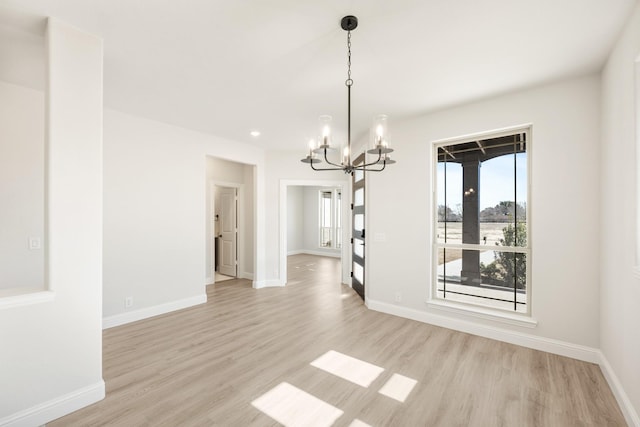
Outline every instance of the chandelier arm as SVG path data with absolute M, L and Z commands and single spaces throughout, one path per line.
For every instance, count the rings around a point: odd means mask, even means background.
M 364 165 L 360 165 L 357 167 L 363 167 L 363 168 L 374 165 L 379 163 L 382 158 L 382 154 L 383 153 L 379 152 L 378 157 L 376 160 L 370 163 L 362 164 Z
M 358 170 L 368 172 L 380 172 L 384 170 L 385 170 L 386 165 L 386 161 L 384 161 L 383 164 L 382 168 L 378 169 L 367 169 L 365 168 L 369 165 L 363 165 L 356 167 L 354 167 L 354 170 Z
M 340 169 L 343 169 L 343 165 L 339 165 L 328 160 L 327 154 L 327 150 L 325 147 L 324 152 L 324 158 L 327 163 L 333 166 L 335 166 Z M 327 169 L 325 170 L 329 170 L 331 169 Z
M 333 168 L 317 168 L 313 166 L 313 163 L 310 163 L 311 168 L 315 171 L 328 171 L 341 170 L 344 168 L 337 168 L 339 167 Z

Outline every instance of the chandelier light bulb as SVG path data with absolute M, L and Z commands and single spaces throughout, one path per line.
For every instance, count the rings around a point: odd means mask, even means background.
M 377 128 L 376 126 L 376 131 L 377 143 L 380 144 L 384 135 L 384 129 L 382 125 L 380 124 L 378 124 Z
M 375 118 L 374 123 L 375 134 L 374 139 L 374 148 L 382 148 L 386 142 L 387 132 L 387 115 L 380 115 Z
M 330 148 L 331 144 L 331 127 L 332 117 L 328 115 L 323 115 L 319 117 L 319 126 L 320 132 L 318 137 L 319 139 L 319 148 Z

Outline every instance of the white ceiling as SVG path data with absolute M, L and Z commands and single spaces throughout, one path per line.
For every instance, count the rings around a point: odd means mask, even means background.
M 269 148 L 305 150 L 307 139 L 315 134 L 318 115 L 333 114 L 335 126 L 346 127 L 346 34 L 340 27 L 340 19 L 349 13 L 358 16 L 360 26 L 352 33 L 353 122 L 354 134 L 365 134 L 375 114 L 389 114 L 390 124 L 402 118 L 537 84 L 598 71 L 637 0 L 229 0 L 0 0 L 0 6 L 20 9 L 41 16 L 53 16 L 103 38 L 105 60 L 105 105 L 117 110 Z M 33 61 L 25 61 L 22 68 L 6 58 L 15 59 L 17 39 L 23 52 L 37 52 L 32 35 L 15 37 L 16 33 L 0 24 L 0 78 L 38 87 Z M 263 133 L 258 139 L 248 135 L 255 128 Z

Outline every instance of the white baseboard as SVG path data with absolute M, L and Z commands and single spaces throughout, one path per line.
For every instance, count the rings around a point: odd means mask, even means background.
M 273 279 L 269 280 L 253 281 L 253 288 L 258 289 L 269 287 L 281 287 L 285 286 L 285 282 L 284 284 L 280 279 Z
M 22 306 L 46 302 L 53 301 L 55 298 L 56 293 L 54 291 L 46 290 L 30 291 L 26 289 L 24 293 L 20 293 L 15 289 L 11 289 L 9 290 L 4 290 L 0 291 L 0 309 L 20 307 Z
M 604 376 L 608 383 L 618 403 L 628 425 L 635 427 L 640 427 L 640 417 L 638 413 L 634 408 L 630 400 L 612 367 L 605 356 L 601 351 L 598 351 L 600 357 L 599 364 Z
M 114 327 L 163 314 L 182 309 L 205 303 L 207 302 L 207 295 L 205 294 L 200 295 L 175 301 L 133 311 L 129 311 L 124 313 L 103 318 L 103 329 Z
M 28 427 L 39 426 L 90 405 L 105 398 L 105 383 L 101 380 L 99 382 L 40 404 L 0 419 L 0 427 Z
M 240 275 L 240 278 L 251 280 L 253 281 L 254 279 L 254 275 L 253 273 L 245 272 Z
M 298 250 L 290 251 L 286 254 L 289 256 L 293 255 L 304 254 L 320 256 L 325 256 L 337 258 L 341 258 L 341 253 L 338 249 L 338 252 L 327 252 L 319 250 L 308 250 L 304 249 L 302 250 Z
M 210 276 L 207 276 L 205 279 L 205 285 L 213 284 L 214 282 L 214 278 Z
M 594 348 L 570 343 L 562 341 L 533 335 L 507 329 L 479 324 L 465 320 L 426 312 L 368 299 L 367 304 L 368 308 L 377 311 L 459 331 L 521 346 L 551 353 L 597 364 L 601 359 L 599 350 Z

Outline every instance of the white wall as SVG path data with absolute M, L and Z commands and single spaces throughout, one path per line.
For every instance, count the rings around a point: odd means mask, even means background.
M 226 182 L 240 184 L 244 184 L 245 177 L 244 174 L 244 170 L 245 164 L 231 161 L 215 157 L 207 157 L 207 179 L 211 181 Z
M 219 199 L 215 200 L 215 212 L 211 212 L 211 197 L 212 189 L 216 183 L 224 185 L 228 184 L 240 189 L 238 195 L 242 198 L 239 204 L 239 221 L 243 222 L 239 225 L 239 267 L 243 271 L 238 271 L 238 277 L 253 279 L 254 271 L 254 214 L 254 166 L 213 157 L 208 157 L 206 167 L 207 200 L 206 251 L 206 283 L 213 283 L 214 260 L 213 256 L 213 242 L 212 238 L 215 233 L 215 226 L 214 215 L 219 212 Z M 213 189 L 214 195 L 217 190 Z
M 257 252 L 255 280 L 261 280 L 264 269 L 264 197 L 263 191 L 264 153 L 258 148 L 150 120 L 143 119 L 110 110 L 105 110 L 104 183 L 104 311 L 106 324 L 110 326 L 205 301 L 207 225 L 206 211 L 207 189 L 206 165 L 208 156 L 256 165 L 254 203 L 256 215 L 253 219 Z M 125 311 L 124 300 L 129 296 L 133 297 L 134 306 Z M 242 170 L 238 176 L 243 179 L 248 172 Z
M 328 250 L 319 247 L 319 197 L 318 193 L 321 187 L 314 186 L 312 187 L 304 187 L 303 202 L 304 211 L 303 216 L 303 227 L 304 249 L 311 251 L 324 252 Z
M 50 20 L 48 32 L 48 85 L 49 95 L 47 99 L 48 145 L 46 178 L 47 236 L 46 278 L 48 290 L 17 299 L 0 298 L 0 426 L 40 425 L 94 402 L 104 397 L 104 383 L 102 379 L 102 285 L 101 281 L 102 223 L 102 41 L 56 20 Z
M 289 186 L 287 190 L 287 252 L 290 254 L 301 253 L 304 249 L 304 187 L 300 186 Z
M 640 85 L 640 78 L 634 83 L 634 72 L 640 75 L 640 6 L 637 5 L 621 37 L 617 43 L 602 73 L 602 143 L 600 151 L 601 184 L 600 261 L 601 270 L 600 277 L 601 349 L 627 396 L 629 406 L 634 409 L 626 414 L 628 423 L 633 417 L 635 425 L 640 425 L 640 368 L 640 341 L 637 336 L 640 323 L 640 275 L 634 271 L 637 244 L 635 240 L 640 212 L 636 209 L 638 196 L 637 177 L 639 173 L 638 158 L 640 131 L 640 114 L 634 107 L 634 95 L 637 91 L 636 85 Z
M 6 6 L 0 5 L 0 19 L 2 23 L 0 30 L 0 80 L 24 87 L 28 87 L 44 93 L 46 88 L 47 72 L 46 45 L 43 35 L 46 31 L 46 19 L 30 13 L 25 10 L 17 9 Z
M 0 81 L 0 261 L 0 290 L 12 288 L 44 289 L 44 249 L 29 250 L 29 238 L 37 238 L 44 245 L 44 129 L 45 117 L 43 92 L 18 86 Z
M 588 76 L 522 91 L 438 112 L 393 125 L 394 159 L 399 162 L 380 174 L 368 174 L 368 236 L 384 232 L 387 241 L 379 242 L 368 239 L 368 302 L 370 307 L 468 329 L 480 334 L 492 331 L 508 331 L 540 337 L 564 342 L 593 349 L 599 347 L 599 202 L 599 76 Z M 532 312 L 539 325 L 533 329 L 436 309 L 426 304 L 431 278 L 430 190 L 431 186 L 431 141 L 528 123 L 533 125 L 532 143 L 527 147 L 532 158 L 532 255 L 528 264 L 532 270 Z M 395 293 L 401 293 L 402 303 L 395 302 Z

